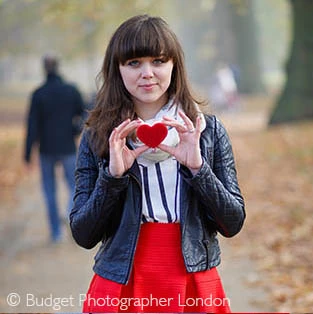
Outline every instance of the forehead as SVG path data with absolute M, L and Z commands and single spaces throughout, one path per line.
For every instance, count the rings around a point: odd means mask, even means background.
M 175 41 L 165 29 L 157 25 L 147 23 L 147 24 L 140 26 L 142 27 L 131 27 L 124 32 L 120 38 L 117 48 L 115 56 L 119 62 L 123 63 L 130 59 L 136 58 L 147 57 L 154 57 L 163 56 L 169 58 L 175 58 L 177 53 L 177 49 Z

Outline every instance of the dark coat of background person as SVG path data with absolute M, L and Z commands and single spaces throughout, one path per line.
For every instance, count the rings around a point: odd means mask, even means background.
M 40 153 L 49 154 L 70 154 L 76 152 L 75 142 L 75 138 L 80 132 L 80 117 L 82 117 L 84 112 L 84 104 L 81 95 L 75 86 L 65 82 L 59 75 L 52 73 L 47 75 L 47 81 L 32 94 L 30 111 L 28 118 L 28 129 L 25 156 L 25 161 L 30 161 L 31 150 L 34 143 L 38 141 L 39 145 Z
M 27 165 L 31 164 L 31 154 L 34 144 L 39 144 L 39 149 L 40 165 L 42 181 L 42 187 L 45 199 L 50 227 L 50 235 L 52 242 L 57 242 L 62 239 L 61 216 L 57 200 L 56 176 L 55 171 L 56 167 L 60 164 L 63 168 L 65 178 L 69 192 L 69 201 L 67 211 L 67 215 L 72 207 L 75 184 L 76 145 L 75 140 L 76 136 L 80 134 L 85 116 L 84 103 L 81 95 L 79 91 L 75 86 L 64 81 L 58 73 L 58 59 L 53 56 L 46 56 L 43 60 L 43 66 L 46 76 L 46 81 L 32 93 L 29 112 L 27 122 L 27 133 L 25 141 L 25 147 L 24 158 Z

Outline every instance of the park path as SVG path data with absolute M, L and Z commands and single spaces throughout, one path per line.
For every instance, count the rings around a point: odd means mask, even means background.
M 88 286 L 92 273 L 93 257 L 97 248 L 90 251 L 78 247 L 72 240 L 68 226 L 64 225 L 64 241 L 54 246 L 48 242 L 48 234 L 46 218 L 40 187 L 38 170 L 29 177 L 24 178 L 21 184 L 16 187 L 14 204 L 2 204 L 0 208 L 3 212 L 0 233 L 1 256 L 0 265 L 1 274 L 0 285 L 0 313 L 47 312 L 81 312 L 82 298 Z M 256 274 L 256 269 L 252 261 L 246 256 L 236 254 L 236 249 L 239 245 L 232 247 L 232 239 L 221 239 L 222 253 L 222 263 L 219 268 L 223 281 L 227 296 L 230 300 L 233 312 L 263 312 L 274 311 L 270 308 L 266 293 L 256 286 L 251 285 Z M 66 203 L 65 196 L 65 186 L 63 182 L 59 188 L 59 197 L 64 207 Z M 237 130 L 243 125 L 237 120 L 237 127 L 225 116 L 225 122 L 229 124 L 232 133 L 232 126 Z M 234 140 L 239 140 L 235 131 L 232 136 Z M 58 301 L 62 301 L 64 305 L 59 307 Z M 7 302 L 14 304 L 19 301 L 19 305 L 13 306 Z M 254 126 L 257 121 L 249 120 Z M 61 181 L 62 174 L 58 173 Z

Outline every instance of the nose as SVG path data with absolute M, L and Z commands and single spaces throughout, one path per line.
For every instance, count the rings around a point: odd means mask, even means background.
M 148 79 L 152 78 L 154 76 L 153 72 L 153 68 L 151 64 L 149 63 L 151 62 L 144 62 L 142 65 L 142 69 L 141 74 L 143 78 Z

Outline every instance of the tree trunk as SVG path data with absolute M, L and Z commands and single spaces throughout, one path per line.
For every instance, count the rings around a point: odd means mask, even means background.
M 278 100 L 269 120 L 269 125 L 305 119 L 313 118 L 313 37 L 313 20 L 312 16 L 313 8 L 313 1 L 307 0 L 290 0 L 293 14 L 293 40 L 290 55 L 286 67 L 286 73 L 287 77 L 285 86 Z
M 216 68 L 221 64 L 238 67 L 240 73 L 239 88 L 241 92 L 250 94 L 257 93 L 263 93 L 265 89 L 262 80 L 262 75 L 259 44 L 258 26 L 255 15 L 256 13 L 255 0 L 248 0 L 243 3 L 245 11 L 240 14 L 238 4 L 233 4 L 230 0 L 208 1 L 175 0 L 177 1 L 171 1 L 180 19 L 180 33 L 185 52 L 188 70 L 191 80 L 199 86 L 207 90 L 215 74 Z M 205 3 L 211 4 L 210 8 L 205 8 Z
M 244 2 L 245 5 L 240 9 L 238 5 L 233 5 L 232 15 L 233 23 L 233 31 L 236 41 L 237 61 L 240 71 L 240 75 L 239 88 L 240 92 L 249 94 L 260 93 L 265 93 L 265 88 L 262 79 L 262 74 L 259 41 L 259 32 L 255 14 L 255 0 L 251 0 Z

